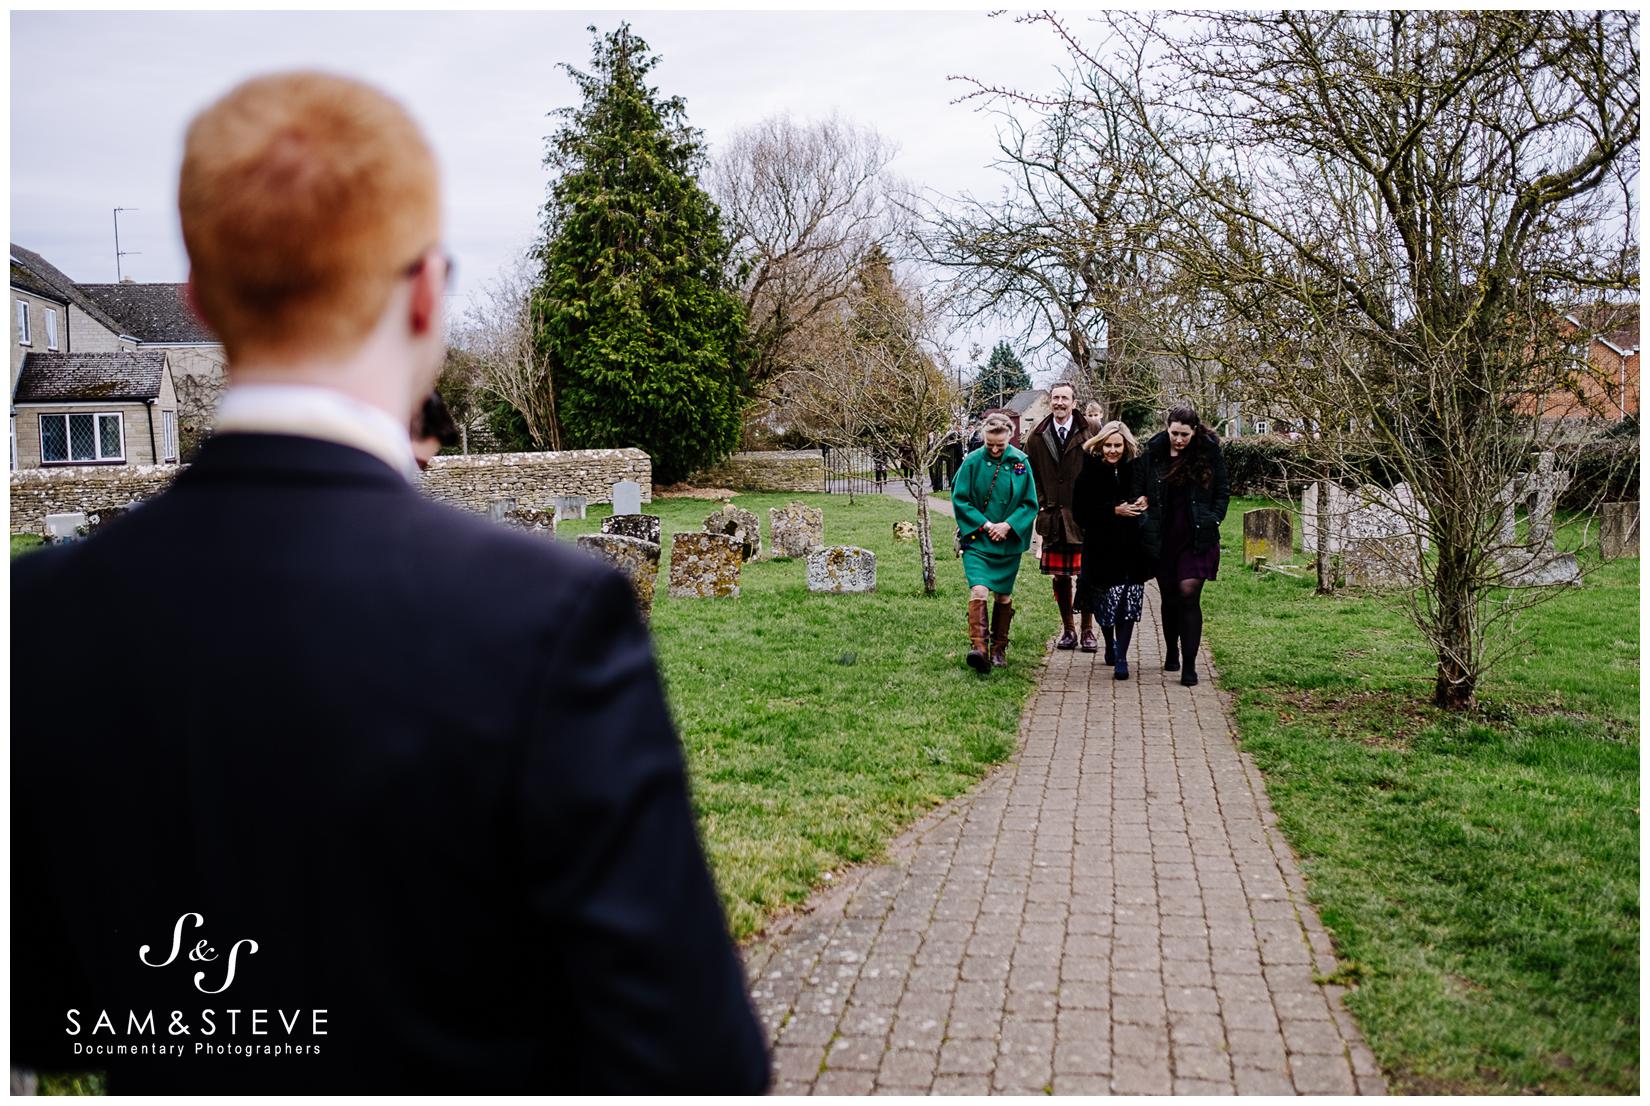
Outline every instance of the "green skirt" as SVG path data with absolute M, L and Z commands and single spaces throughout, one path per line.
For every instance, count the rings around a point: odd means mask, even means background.
M 989 539 L 982 538 L 964 548 L 962 559 L 966 580 L 970 586 L 984 586 L 997 595 L 1012 595 L 1022 558 L 1021 552 L 1007 553 L 990 548 Z

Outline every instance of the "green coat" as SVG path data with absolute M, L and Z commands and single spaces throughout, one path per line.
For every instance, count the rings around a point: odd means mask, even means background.
M 1023 554 L 1029 547 L 1038 511 L 1034 479 L 1025 453 L 1009 445 L 1000 460 L 993 460 L 984 446 L 967 454 L 956 475 L 953 488 L 952 503 L 962 545 L 965 574 L 971 586 L 983 585 L 1000 595 L 1011 594 Z M 986 522 L 1008 522 L 1012 534 L 1000 542 L 993 541 L 981 531 Z M 985 502 L 988 488 L 991 500 Z

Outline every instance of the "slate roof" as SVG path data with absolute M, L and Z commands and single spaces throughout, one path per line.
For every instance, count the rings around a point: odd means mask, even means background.
M 19 268 L 32 275 L 34 280 L 52 291 L 46 293 L 55 298 L 78 306 L 100 324 L 116 334 L 124 333 L 122 325 L 92 299 L 71 279 L 36 253 L 11 242 L 10 251 L 14 282 Z
M 13 261 L 10 266 L 10 285 L 25 292 L 66 305 L 69 301 L 65 295 L 51 287 L 47 282 L 31 273 L 25 266 Z
M 218 338 L 193 314 L 184 297 L 185 285 L 166 283 L 121 283 L 117 284 L 80 284 L 78 288 L 120 323 L 121 331 L 145 343 L 216 343 Z
M 24 359 L 13 398 L 13 404 L 53 402 L 101 402 L 142 401 L 159 397 L 167 355 L 164 349 L 105 353 L 29 353 Z
M 1044 389 L 1030 389 L 1021 391 L 1016 394 L 1002 406 L 1006 409 L 1011 410 L 1018 414 L 1022 414 L 1031 407 L 1037 398 L 1044 394 Z

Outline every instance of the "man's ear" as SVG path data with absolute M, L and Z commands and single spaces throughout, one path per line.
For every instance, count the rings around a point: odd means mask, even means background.
M 183 297 L 187 308 L 197 321 L 211 329 L 201 311 L 197 285 L 191 268 L 184 286 Z
M 414 336 L 423 337 L 438 326 L 446 278 L 445 263 L 438 251 L 432 249 L 414 276 L 409 305 L 409 323 Z

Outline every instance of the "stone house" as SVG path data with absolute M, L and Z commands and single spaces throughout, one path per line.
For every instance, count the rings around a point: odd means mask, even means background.
M 135 339 L 139 350 L 164 350 L 170 352 L 169 363 L 176 391 L 180 440 L 187 455 L 208 429 L 226 380 L 227 358 L 222 345 L 187 304 L 184 283 L 139 283 L 127 281 L 115 284 L 80 284 L 77 288 L 119 324 L 122 333 Z
M 1015 440 L 1024 441 L 1039 422 L 1049 414 L 1051 409 L 1047 390 L 1041 389 L 1031 389 L 1018 392 L 1000 409 L 1009 412 L 1018 420 L 1018 432 Z
M 11 445 L 11 468 L 68 463 L 170 463 L 207 426 L 222 386 L 226 359 L 221 345 L 187 307 L 182 283 L 80 284 L 34 252 L 12 243 L 10 281 L 13 306 Z M 93 354 L 140 353 L 161 355 L 135 359 L 101 358 Z M 28 390 L 20 392 L 26 365 L 31 369 Z M 93 376 L 101 370 L 115 374 L 100 384 Z M 120 427 L 121 447 L 115 450 L 115 426 Z M 119 397 L 118 409 L 102 407 Z
M 176 463 L 179 458 L 177 400 L 167 350 L 125 350 L 110 353 L 27 353 L 13 392 L 11 424 L 13 470 L 62 466 L 145 465 Z

